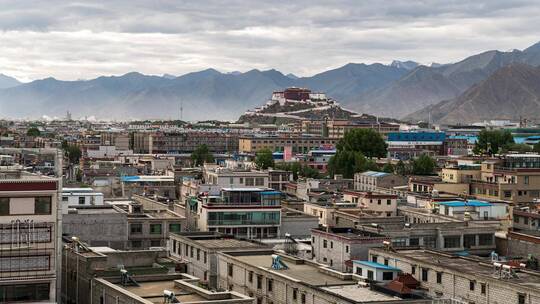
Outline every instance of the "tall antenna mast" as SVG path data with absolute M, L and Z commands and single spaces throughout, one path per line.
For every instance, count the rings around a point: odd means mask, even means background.
M 180 121 L 183 121 L 183 102 L 184 101 L 180 100 Z

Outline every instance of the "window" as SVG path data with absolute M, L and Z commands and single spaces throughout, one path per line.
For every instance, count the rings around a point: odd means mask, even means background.
M 9 198 L 0 198 L 0 216 L 5 215 L 9 215 L 10 213 L 10 202 Z
M 438 284 L 442 284 L 442 272 L 437 272 L 436 277 L 436 281 Z
M 387 205 L 391 205 L 391 201 L 389 198 L 387 201 Z
M 162 232 L 162 225 L 160 224 L 150 224 L 150 234 L 161 234 Z
M 203 259 L 205 265 L 207 262 L 207 254 L 205 251 L 203 254 Z
M 348 253 L 349 253 L 349 247 L 347 244 L 345 247 L 345 252 Z
M 481 286 L 481 294 L 484 294 L 485 296 L 486 292 L 486 285 L 482 283 Z
M 233 265 L 234 264 L 230 263 L 228 265 L 228 276 L 231 277 L 233 276 Z
M 382 276 L 383 281 L 389 281 L 393 280 L 393 272 L 383 272 L 383 278 Z
M 445 236 L 444 239 L 444 248 L 459 248 L 460 246 L 461 237 L 459 236 Z
M 263 186 L 264 184 L 264 178 L 256 178 L 255 181 L 255 185 L 258 186 Z
M 428 280 L 428 269 L 426 268 L 422 268 L 421 279 L 423 282 L 427 282 Z
M 297 299 L 297 295 L 298 291 L 295 287 L 295 289 L 293 289 L 293 293 L 292 296 L 294 301 L 298 300 Z
M 409 246 L 419 246 L 419 238 L 410 238 L 409 241 Z
M 45 301 L 49 300 L 50 285 L 47 283 L 42 283 L 38 284 L 28 284 L 6 285 L 0 286 L 0 300 L 2 303 L 13 302 L 30 302 Z
M 475 283 L 474 281 L 470 281 L 469 286 L 470 291 L 474 291 L 475 289 Z
M 388 266 L 389 261 L 386 257 L 384 260 L 384 265 L 387 266 Z
M 375 256 L 372 256 L 372 262 L 377 263 L 377 260 L 378 262 L 377 256 L 373 255 Z
M 524 184 L 528 185 L 529 183 L 529 176 L 524 176 Z
M 141 234 L 142 232 L 142 224 L 138 223 L 132 223 L 134 224 L 130 224 L 130 230 L 131 234 Z
M 377 201 L 378 205 L 381 205 L 381 199 L 378 199 L 378 203 Z
M 161 245 L 161 240 L 151 240 L 150 245 L 152 247 L 160 247 Z
M 246 178 L 245 181 L 245 185 L 248 186 L 254 186 L 254 179 L 252 178 Z
M 504 191 L 504 197 L 506 198 L 510 198 L 511 196 L 511 191 Z
M 200 252 L 201 252 L 199 248 L 197 248 L 197 257 L 196 258 L 198 262 L 200 259 Z
M 248 272 L 248 282 L 252 283 L 253 281 L 253 272 L 249 271 L 251 272 Z
M 330 241 L 330 248 L 333 249 L 333 241 Z
M 173 224 L 169 224 L 169 231 L 173 233 L 176 233 L 181 232 L 181 224 L 177 223 L 171 223 Z
M 476 246 L 476 235 L 464 235 L 464 248 L 470 248 Z
M 78 200 L 78 204 L 80 205 L 84 205 L 85 203 L 85 197 L 79 197 Z
M 479 245 L 482 246 L 488 246 L 493 244 L 493 234 L 479 234 Z
M 261 275 L 257 275 L 257 289 L 262 289 L 262 277 Z
M 51 214 L 52 197 L 36 197 L 35 200 L 35 214 L 39 214 L 43 215 L 47 214 Z
M 273 290 L 273 280 L 271 279 L 267 279 L 267 292 L 272 292 Z
M 416 266 L 411 266 L 411 274 L 414 275 L 416 274 Z
M 301 294 L 301 302 L 302 304 L 306 303 L 306 298 L 305 294 Z
M 367 276 L 368 280 L 372 280 L 374 279 L 374 275 L 373 271 L 369 270 L 367 272 Z
M 519 293 L 518 296 L 518 304 L 525 304 L 525 296 L 526 298 L 525 294 L 523 294 Z
M 323 248 L 327 248 L 327 240 L 323 240 Z
M 356 274 L 362 276 L 362 268 L 358 267 L 357 269 L 356 267 Z
M 134 248 L 141 248 L 142 246 L 142 241 L 138 240 L 135 240 L 131 241 L 131 247 Z

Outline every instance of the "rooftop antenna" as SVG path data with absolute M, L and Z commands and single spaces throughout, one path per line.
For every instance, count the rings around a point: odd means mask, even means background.
M 180 100 L 180 121 L 183 121 L 183 102 L 184 101 Z

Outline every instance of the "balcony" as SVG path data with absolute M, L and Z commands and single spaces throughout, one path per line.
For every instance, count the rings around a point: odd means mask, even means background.
M 208 226 L 275 226 L 280 225 L 280 221 L 279 219 L 271 220 L 273 219 L 260 220 L 238 219 L 236 220 L 208 220 L 207 222 Z

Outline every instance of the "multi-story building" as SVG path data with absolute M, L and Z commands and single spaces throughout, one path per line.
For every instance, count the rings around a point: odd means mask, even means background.
M 181 233 L 171 233 L 170 240 L 168 245 L 171 256 L 172 257 L 186 263 L 186 273 L 197 277 L 213 289 L 217 288 L 218 271 L 217 266 L 217 253 L 221 251 L 236 251 L 261 249 L 268 250 L 268 246 L 252 241 L 240 240 L 233 237 L 215 232 L 185 232 Z
M 59 263 L 61 228 L 59 224 L 61 220 L 60 202 L 61 181 L 55 178 L 44 177 L 18 171 L 1 171 L 0 176 L 0 303 L 32 303 L 39 302 L 56 303 L 59 288 L 57 279 L 60 267 Z
M 135 153 L 166 154 L 187 153 L 191 153 L 198 147 L 205 144 L 211 152 L 233 152 L 238 150 L 238 134 L 236 133 L 201 131 L 186 131 L 184 132 L 134 132 L 133 149 Z
M 222 233 L 235 235 L 248 238 L 269 238 L 278 236 L 281 223 L 281 192 L 266 188 L 222 188 L 219 196 L 211 195 L 202 195 L 199 197 L 198 210 L 198 229 L 201 231 L 217 231 Z
M 320 265 L 311 261 L 283 255 L 271 251 L 263 252 L 259 251 L 250 252 L 246 251 L 236 252 L 222 252 L 218 254 L 218 288 L 235 291 L 247 295 L 256 299 L 256 303 L 267 304 L 271 303 L 280 304 L 296 303 L 301 304 L 335 303 L 346 304 L 373 303 L 407 303 L 411 300 L 414 304 L 415 299 L 403 299 L 398 296 L 399 292 L 384 293 L 382 289 L 367 288 L 368 284 L 360 277 L 351 273 L 343 273 Z
M 390 238 L 384 236 L 376 233 L 363 231 L 352 228 L 334 228 L 323 229 L 317 228 L 311 230 L 311 243 L 313 256 L 318 263 L 324 264 L 335 270 L 342 272 L 352 272 L 352 260 L 366 260 L 368 257 L 368 249 L 374 247 L 382 247 L 385 240 L 390 240 Z
M 444 155 L 444 143 L 447 135 L 443 132 L 390 132 L 387 140 L 388 148 L 388 157 L 405 160 L 413 158 L 421 154 L 440 155 Z
M 128 133 L 116 132 L 102 132 L 100 137 L 102 146 L 115 146 L 116 150 L 129 150 L 130 148 L 130 136 Z
M 358 191 L 378 191 L 384 189 L 393 189 L 391 188 L 407 185 L 407 178 L 404 176 L 389 173 L 373 171 L 367 171 L 359 173 L 355 173 L 354 178 L 354 189 Z
M 463 303 L 494 304 L 515 304 L 538 303 L 540 299 L 540 274 L 535 272 L 502 262 L 472 257 L 460 257 L 455 255 L 427 250 L 388 250 L 375 248 L 370 250 L 370 260 L 397 268 L 403 272 L 411 275 L 420 283 L 420 287 L 425 290 L 430 297 L 437 298 L 449 298 Z
M 274 151 L 284 152 L 286 147 L 290 147 L 292 153 L 302 153 L 307 154 L 309 151 L 318 149 L 322 147 L 334 147 L 338 140 L 337 138 L 301 136 L 291 136 L 287 137 L 283 136 L 241 136 L 239 139 L 239 153 L 255 153 L 261 151 L 259 150 L 267 149 Z
M 343 138 L 346 132 L 353 129 L 372 129 L 378 132 L 384 136 L 391 132 L 399 132 L 399 125 L 395 124 L 380 122 L 373 120 L 358 121 L 346 120 L 339 120 L 335 119 L 333 120 L 302 120 L 301 125 L 302 133 L 307 135 L 328 137 L 333 138 Z
M 397 201 L 398 197 L 394 195 L 376 192 L 360 192 L 347 190 L 343 190 L 343 200 L 347 202 L 355 203 L 363 212 L 378 216 L 395 216 L 397 212 Z
M 203 178 L 206 184 L 218 187 L 219 188 L 233 187 L 244 188 L 269 188 L 269 172 L 244 169 L 232 169 L 211 165 L 206 165 L 203 174 Z
M 103 193 L 95 191 L 91 188 L 62 188 L 62 211 L 65 215 L 70 207 L 91 206 L 99 206 L 104 204 Z
M 471 194 L 481 199 L 509 201 L 513 203 L 528 203 L 540 197 L 540 167 L 534 167 L 540 160 L 540 155 L 533 155 L 526 154 L 522 155 L 507 155 L 503 161 L 497 160 L 493 160 L 484 161 L 481 166 L 480 180 L 473 180 L 470 186 L 471 190 Z

